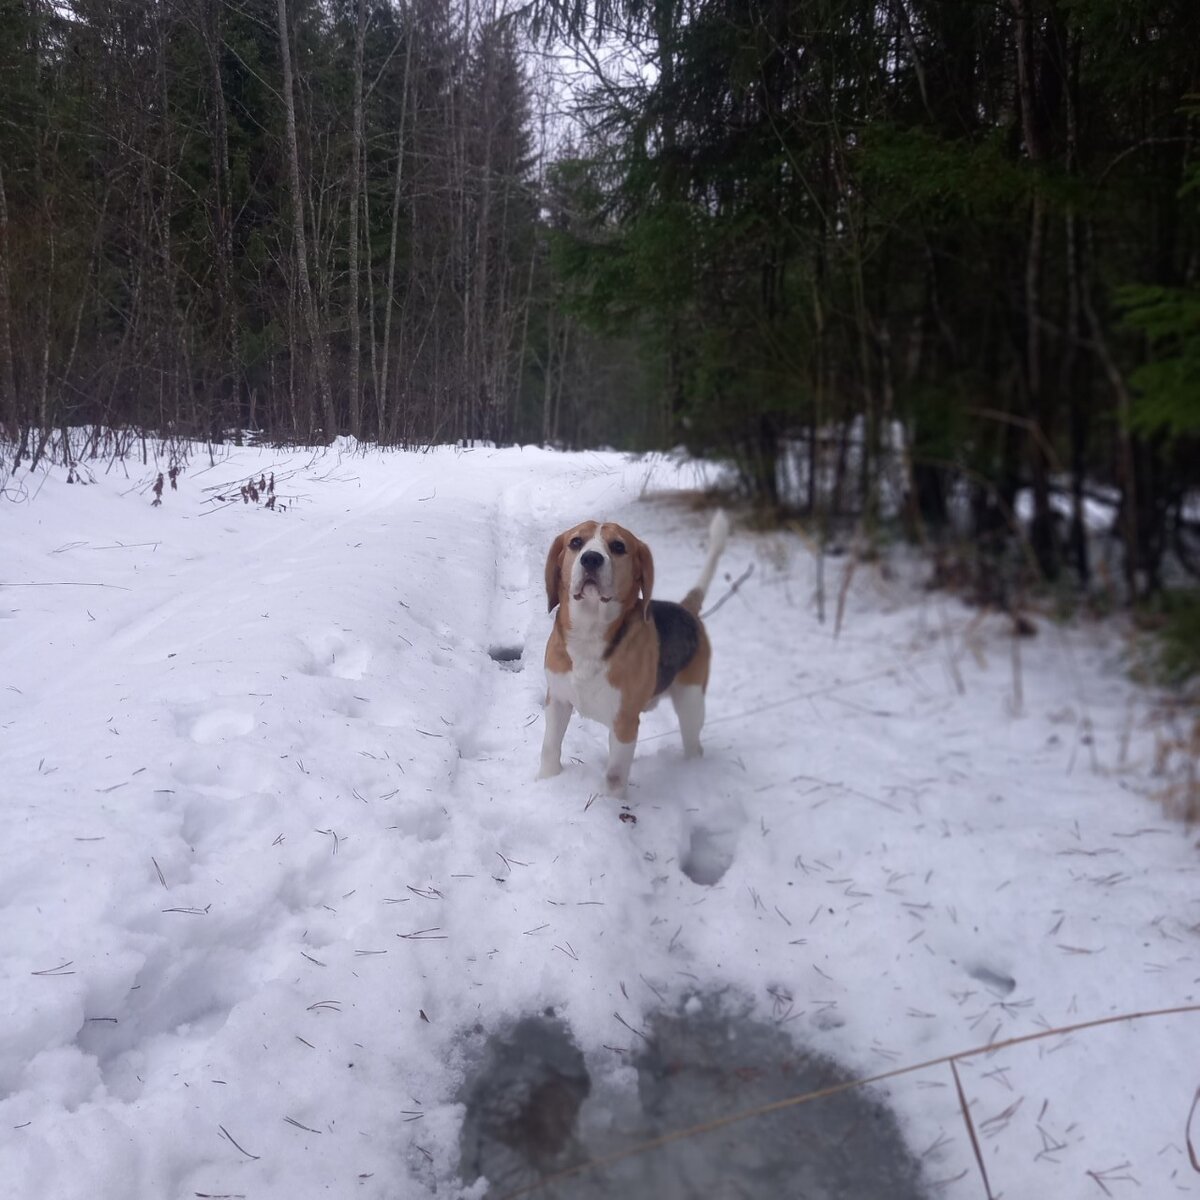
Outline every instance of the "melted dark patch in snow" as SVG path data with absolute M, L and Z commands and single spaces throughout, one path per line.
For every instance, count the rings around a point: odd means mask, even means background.
M 493 1197 L 671 1132 L 845 1081 L 850 1077 L 836 1063 L 795 1043 L 781 1028 L 722 1011 L 719 1000 L 708 999 L 694 1012 L 656 1013 L 649 1018 L 639 1050 L 629 1062 L 636 1070 L 635 1084 L 605 1056 L 605 1072 L 589 1071 L 567 1028 L 554 1018 L 529 1017 L 490 1039 L 464 1095 L 467 1111 L 462 1134 L 462 1176 L 467 1183 L 485 1175 Z M 917 1162 L 901 1138 L 894 1115 L 875 1091 L 857 1089 L 709 1131 L 546 1185 L 536 1193 L 543 1200 L 695 1200 L 727 1196 L 745 1200 L 882 1200 L 927 1200 Z

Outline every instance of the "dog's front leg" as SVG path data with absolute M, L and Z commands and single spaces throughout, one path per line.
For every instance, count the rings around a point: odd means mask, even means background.
M 636 747 L 639 725 L 639 720 L 637 714 L 631 718 L 619 713 L 615 723 L 610 731 L 608 764 L 606 774 L 606 781 L 609 794 L 618 797 L 623 797 L 626 793 L 630 770 Z
M 547 699 L 545 714 L 545 729 L 540 768 L 537 778 L 542 779 L 553 777 L 561 773 L 561 749 L 564 738 L 573 710 L 572 704 L 568 701 L 551 697 Z

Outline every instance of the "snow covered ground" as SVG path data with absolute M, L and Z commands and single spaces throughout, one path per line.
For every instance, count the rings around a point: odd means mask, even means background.
M 702 471 L 668 461 L 523 449 L 351 454 L 345 445 L 320 454 L 238 449 L 214 466 L 199 455 L 153 508 L 148 469 L 113 470 L 80 487 L 56 472 L 11 483 L 0 514 L 0 1195 L 27 1200 L 164 1200 L 195 1196 L 400 1198 L 457 1195 L 464 1096 L 485 1036 L 552 1006 L 583 1053 L 592 1088 L 580 1121 L 601 1130 L 636 1086 L 631 1056 L 654 1021 L 725 1005 L 862 1076 L 1070 1022 L 1200 1001 L 1200 851 L 1153 799 L 1151 702 L 1120 674 L 1113 630 L 1043 628 L 1014 649 L 1003 624 L 860 565 L 849 585 L 840 637 L 832 629 L 845 559 L 827 564 L 828 622 L 816 620 L 813 558 L 797 536 L 735 530 L 709 603 L 752 563 L 755 573 L 708 620 L 715 655 L 704 760 L 683 763 L 668 707 L 647 717 L 631 780 L 632 823 L 602 794 L 605 731 L 576 719 L 566 737 L 563 776 L 535 784 L 541 733 L 544 553 L 554 532 L 586 516 L 619 518 L 653 546 L 658 597 L 680 598 L 701 566 L 707 516 L 665 494 L 698 486 Z M 1200 1073 L 1200 1014 L 1112 1025 L 964 1060 L 959 1068 L 996 1197 L 1200 1196 L 1184 1129 Z M 873 1094 L 893 1109 L 931 1197 L 985 1194 L 947 1066 L 901 1077 Z M 279 504 L 243 503 L 238 486 L 274 472 Z

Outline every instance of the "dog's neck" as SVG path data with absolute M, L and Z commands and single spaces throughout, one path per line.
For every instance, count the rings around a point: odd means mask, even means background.
M 607 602 L 601 601 L 597 593 L 590 591 L 579 600 L 570 596 L 566 639 L 568 652 L 576 668 L 597 667 L 604 661 L 609 644 L 620 627 L 625 615 L 620 602 L 615 599 Z

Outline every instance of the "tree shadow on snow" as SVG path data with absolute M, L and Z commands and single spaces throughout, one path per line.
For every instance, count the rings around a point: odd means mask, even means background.
M 486 1177 L 490 1198 L 540 1184 L 530 1195 L 549 1200 L 582 1200 L 619 1195 L 625 1200 L 707 1200 L 714 1196 L 753 1200 L 924 1200 L 919 1167 L 901 1138 L 894 1115 L 873 1093 L 861 1088 L 704 1132 L 563 1177 L 563 1173 L 669 1134 L 845 1081 L 850 1077 L 835 1063 L 798 1045 L 779 1028 L 729 1011 L 712 999 L 684 1010 L 651 1014 L 640 1050 L 629 1061 L 636 1075 L 620 1070 L 595 1083 L 568 1027 L 551 1014 L 524 1018 L 490 1037 L 461 1097 L 467 1108 L 461 1136 L 461 1175 L 467 1183 Z

